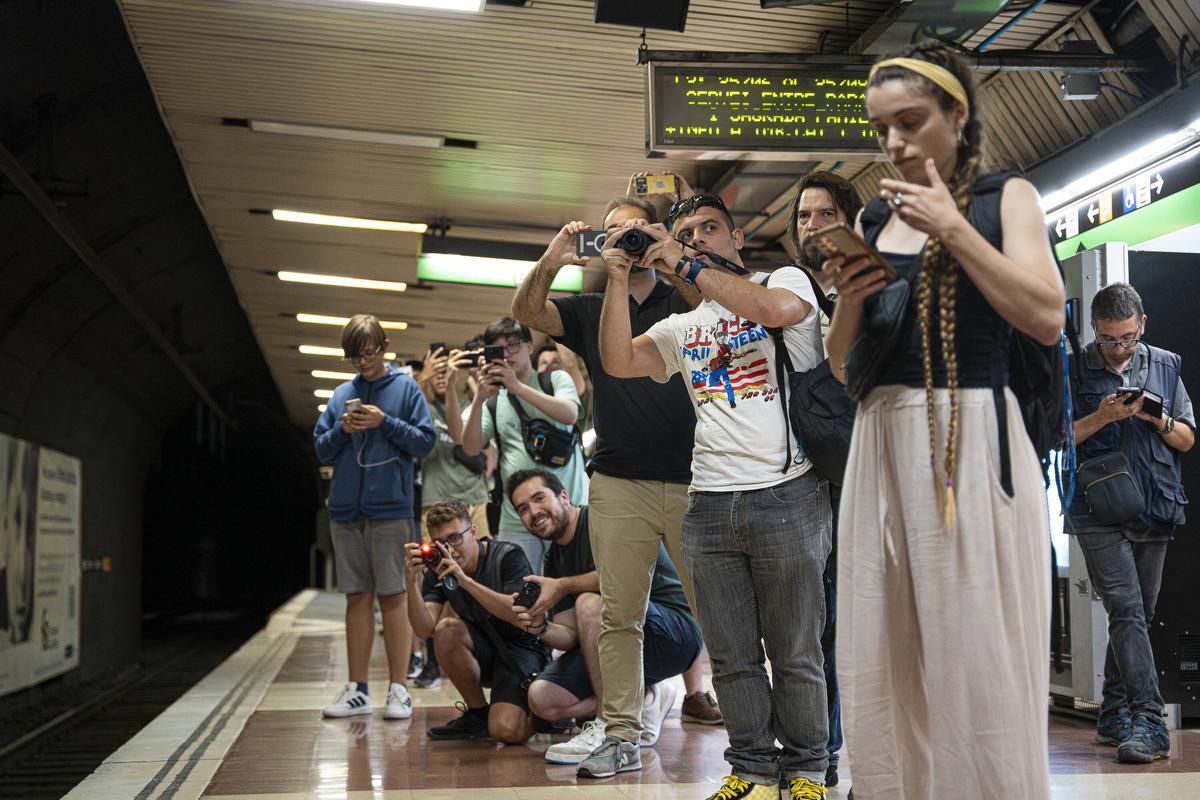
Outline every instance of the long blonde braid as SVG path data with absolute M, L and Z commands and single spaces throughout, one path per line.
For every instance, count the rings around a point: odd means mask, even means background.
M 952 531 L 956 518 L 955 485 L 954 480 L 957 462 L 958 404 L 958 366 L 956 342 L 956 311 L 957 289 L 960 275 L 957 264 L 939 239 L 930 237 L 925 248 L 917 292 L 917 309 L 929 433 L 930 464 L 942 510 L 944 527 Z M 955 171 L 947 185 L 959 211 L 965 218 L 968 214 L 972 190 L 983 162 L 981 130 L 973 85 L 966 64 L 944 45 L 928 42 L 909 48 L 899 55 L 929 61 L 950 70 L 960 80 L 969 98 L 971 111 L 960 142 Z M 937 292 L 939 318 L 938 333 L 943 361 L 946 366 L 950 411 L 942 473 L 939 473 L 932 347 L 932 313 L 935 288 Z M 871 85 L 877 85 L 887 80 L 898 79 L 914 82 L 936 97 L 944 110 L 952 109 L 956 101 L 927 79 L 897 67 L 885 67 L 872 76 Z

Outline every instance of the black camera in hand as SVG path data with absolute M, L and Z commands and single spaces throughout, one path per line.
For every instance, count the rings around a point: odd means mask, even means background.
M 536 602 L 540 596 L 541 588 L 539 584 L 535 582 L 526 582 L 516 598 L 513 602 L 514 606 L 522 607 L 527 609 L 532 607 Z
M 420 554 L 426 567 L 431 570 L 435 570 L 439 566 L 443 559 L 444 555 L 438 546 L 430 542 L 420 544 Z
M 625 251 L 632 257 L 639 257 L 644 254 L 652 242 L 652 238 L 643 231 L 636 228 L 631 228 L 615 243 L 617 247 Z

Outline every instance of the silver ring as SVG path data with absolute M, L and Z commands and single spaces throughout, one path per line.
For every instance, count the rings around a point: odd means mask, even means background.
M 897 208 L 902 207 L 902 193 L 896 191 L 892 198 L 892 204 Z

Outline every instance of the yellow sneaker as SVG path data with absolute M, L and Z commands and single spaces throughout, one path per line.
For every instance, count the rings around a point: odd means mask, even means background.
M 790 780 L 789 783 L 790 800 L 826 800 L 827 796 L 827 790 L 826 786 L 816 783 L 806 778 L 798 777 Z
M 735 775 L 730 775 L 724 779 L 722 787 L 709 797 L 705 800 L 779 800 L 778 788 L 774 786 L 751 783 Z

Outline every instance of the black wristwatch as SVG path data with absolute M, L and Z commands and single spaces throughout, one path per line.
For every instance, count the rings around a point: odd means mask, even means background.
M 696 279 L 701 271 L 708 267 L 707 263 L 700 259 L 695 258 L 691 260 L 691 266 L 686 275 L 682 276 L 683 280 L 692 287 L 696 287 Z
M 1169 435 L 1173 432 L 1175 425 L 1175 419 L 1168 415 L 1164 427 L 1160 429 L 1155 428 L 1160 436 L 1165 436 Z

